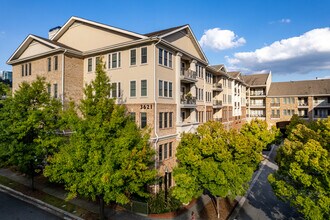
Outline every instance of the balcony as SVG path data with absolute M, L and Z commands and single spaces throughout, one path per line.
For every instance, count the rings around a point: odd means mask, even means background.
M 213 108 L 222 108 L 223 107 L 222 102 L 221 100 L 213 100 Z
M 196 106 L 196 97 L 186 96 L 185 97 L 181 97 L 181 108 L 196 108 L 197 104 Z
M 278 114 L 273 114 L 272 113 L 271 118 L 280 118 L 280 115 Z
M 214 118 L 213 120 L 217 122 L 222 122 L 223 121 L 222 118 Z
M 308 107 L 308 102 L 298 102 L 298 107 L 302 108 L 303 107 L 309 108 Z
M 266 117 L 265 114 L 251 114 L 250 117 L 259 118 L 265 118 Z
M 250 108 L 265 108 L 265 103 L 251 103 Z
M 313 103 L 314 107 L 330 107 L 330 103 L 329 103 L 325 101 L 319 102 L 321 101 L 316 102 L 314 101 Z
M 182 82 L 189 83 L 193 83 L 197 82 L 197 75 L 195 71 L 189 70 L 181 70 L 180 73 L 180 78 Z
M 308 119 L 309 118 L 308 115 L 297 115 L 301 118 Z
M 223 91 L 222 84 L 220 83 L 214 83 L 212 89 L 214 91 Z
M 266 93 L 263 91 L 251 91 L 250 94 L 250 96 L 260 96 L 258 97 L 262 96 L 266 96 Z
M 280 103 L 270 103 L 270 106 L 273 107 L 280 107 Z

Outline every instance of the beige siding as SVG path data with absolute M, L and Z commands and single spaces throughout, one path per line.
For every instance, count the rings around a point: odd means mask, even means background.
M 49 47 L 36 41 L 32 41 L 28 47 L 26 49 L 20 56 L 19 59 L 21 59 L 29 57 L 50 51 L 53 49 Z
M 87 51 L 95 49 L 113 45 L 129 41 L 136 39 L 136 38 L 116 32 L 99 28 L 87 24 L 79 23 L 81 22 L 76 22 L 59 38 L 58 42 L 62 43 L 66 45 L 81 51 Z

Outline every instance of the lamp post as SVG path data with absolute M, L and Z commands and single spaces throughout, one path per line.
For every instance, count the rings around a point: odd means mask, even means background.
M 165 185 L 165 203 L 167 207 L 167 199 L 168 195 L 167 188 L 168 187 L 167 182 L 168 182 L 167 178 L 168 170 L 167 166 L 165 166 L 165 175 L 164 179 Z

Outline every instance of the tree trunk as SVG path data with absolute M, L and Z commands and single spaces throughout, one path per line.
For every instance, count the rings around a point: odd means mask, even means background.
M 99 203 L 100 209 L 100 214 L 99 212 L 100 216 L 100 220 L 105 220 L 106 218 L 105 219 L 104 206 L 104 202 L 103 195 L 101 195 L 100 194 L 99 199 L 100 205 Z
M 35 174 L 33 162 L 31 160 L 30 162 L 30 170 L 31 184 L 32 191 L 35 191 L 35 185 L 34 178 Z
M 217 197 L 216 196 L 217 210 L 217 217 L 219 220 L 220 216 L 220 208 L 219 199 L 221 198 Z

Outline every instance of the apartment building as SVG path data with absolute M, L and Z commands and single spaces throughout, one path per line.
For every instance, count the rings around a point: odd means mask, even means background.
M 271 82 L 271 72 L 263 74 L 255 74 L 247 75 L 243 76 L 244 82 L 248 85 L 247 94 L 246 92 L 247 100 L 247 117 L 250 119 L 256 118 L 264 120 L 266 119 L 266 97 L 270 88 Z
M 210 66 L 206 57 L 194 35 L 189 25 L 180 26 L 145 34 L 140 34 L 92 21 L 72 16 L 62 27 L 56 27 L 50 30 L 48 39 L 34 35 L 29 35 L 16 50 L 7 62 L 13 68 L 13 91 L 17 90 L 23 81 L 31 82 L 38 76 L 43 76 L 49 84 L 48 92 L 61 100 L 64 107 L 70 99 L 79 102 L 83 97 L 83 86 L 95 79 L 95 70 L 97 63 L 102 61 L 112 84 L 112 90 L 110 96 L 116 99 L 117 104 L 124 104 L 132 117 L 141 128 L 147 127 L 151 129 L 151 141 L 156 152 L 155 165 L 161 175 L 168 174 L 167 186 L 171 186 L 173 182 L 171 173 L 176 163 L 175 152 L 182 132 L 194 132 L 201 123 L 211 120 L 223 121 L 227 128 L 241 126 L 245 119 L 246 104 L 245 95 L 246 85 L 243 81 L 240 73 L 228 73 L 223 65 Z
M 318 80 L 293 81 L 287 82 L 272 82 L 266 99 L 266 120 L 269 126 L 282 124 L 280 122 L 288 122 L 294 113 L 300 117 L 307 120 L 312 120 L 326 118 L 330 115 L 330 79 L 322 79 Z

